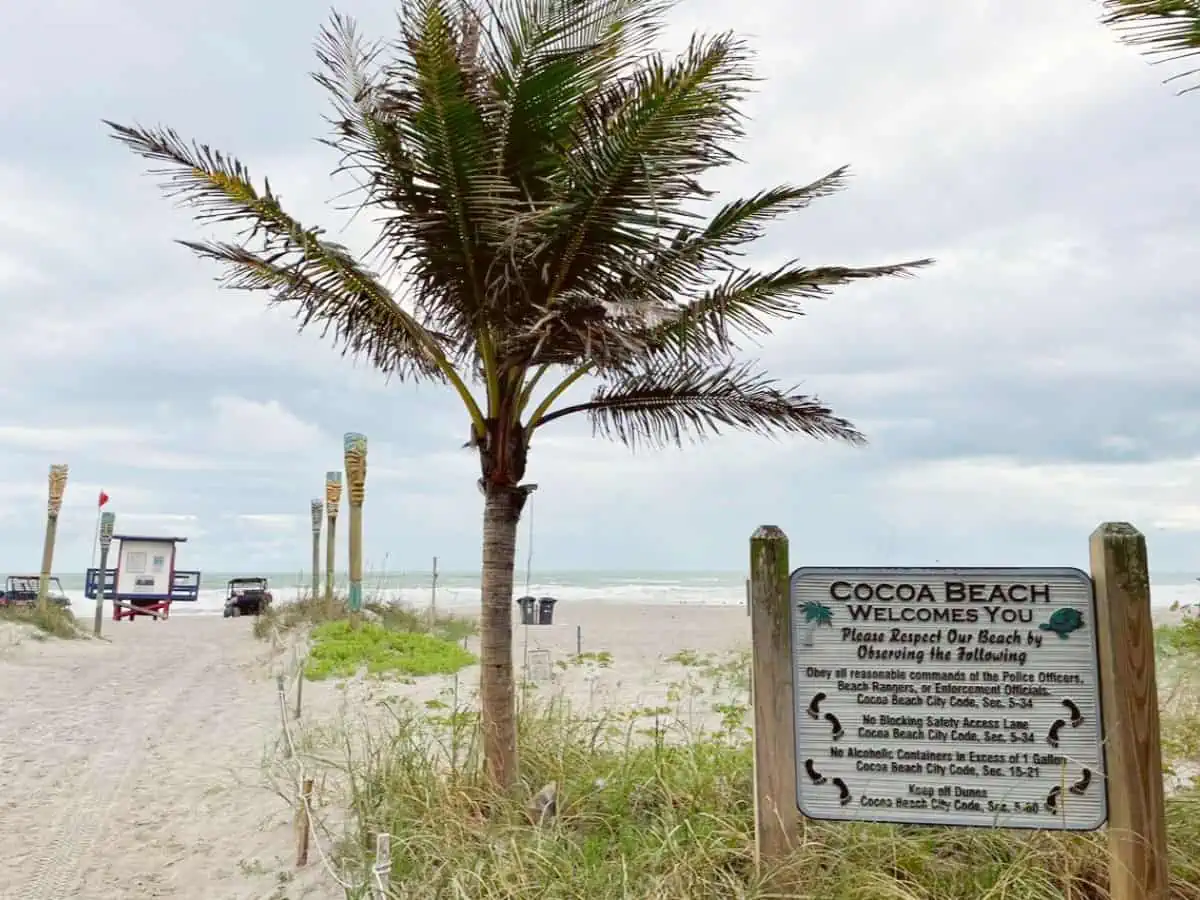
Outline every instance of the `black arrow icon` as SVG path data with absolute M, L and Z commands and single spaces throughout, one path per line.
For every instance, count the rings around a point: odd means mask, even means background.
M 814 784 L 820 785 L 825 783 L 827 779 L 814 769 L 814 760 L 810 758 L 804 762 L 805 771 Z
M 1046 808 L 1052 813 L 1057 813 L 1057 808 L 1058 798 L 1062 790 L 1060 786 L 1055 786 L 1049 792 L 1046 799 Z
M 832 738 L 835 741 L 841 738 L 845 734 L 838 718 L 832 713 L 826 713 L 823 718 L 830 723 L 833 729 Z
M 1079 781 L 1072 785 L 1069 789 L 1070 793 L 1077 795 L 1083 795 L 1090 784 L 1092 779 L 1092 774 L 1091 770 L 1083 767 Z
M 836 777 L 832 779 L 832 784 L 839 788 L 840 794 L 840 805 L 847 805 L 852 798 L 851 793 L 845 782 L 840 778 Z
M 814 719 L 818 719 L 820 715 L 819 707 L 821 703 L 828 695 L 823 692 L 819 692 L 813 696 L 807 709 L 807 714 Z
M 1078 728 L 1084 721 L 1083 715 L 1075 703 L 1069 699 L 1062 699 L 1062 705 L 1067 708 L 1071 715 L 1070 723 L 1073 728 Z
M 1059 746 L 1059 739 L 1058 735 L 1061 728 L 1065 727 L 1067 723 L 1061 719 L 1057 719 L 1051 726 L 1047 737 L 1047 741 L 1050 746 L 1056 748 Z

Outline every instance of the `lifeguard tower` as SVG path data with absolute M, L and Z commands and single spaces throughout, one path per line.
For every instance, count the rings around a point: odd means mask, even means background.
M 129 535 L 112 535 L 119 545 L 116 569 L 105 569 L 102 579 L 98 568 L 87 569 L 85 596 L 95 600 L 102 587 L 103 597 L 112 601 L 113 621 L 132 620 L 138 616 L 150 616 L 156 620 L 168 618 L 172 602 L 193 602 L 198 599 L 201 577 L 201 572 L 176 569 L 177 544 L 187 542 L 185 537 L 156 537 Z

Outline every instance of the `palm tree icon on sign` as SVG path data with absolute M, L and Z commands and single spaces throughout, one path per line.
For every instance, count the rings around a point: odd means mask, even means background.
M 803 633 L 803 646 L 812 647 L 816 628 L 822 626 L 833 628 L 833 611 L 825 605 L 815 601 L 808 601 L 803 604 L 801 609 L 806 627 Z

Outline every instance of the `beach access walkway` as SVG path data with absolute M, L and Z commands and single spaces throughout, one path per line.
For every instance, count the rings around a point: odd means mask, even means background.
M 167 621 L 104 622 L 105 641 L 13 640 L 12 627 L 0 650 L 0 897 L 15 900 L 181 898 L 236 900 L 278 897 L 293 852 L 288 804 L 271 790 L 263 771 L 264 754 L 280 731 L 279 706 L 264 658 L 265 648 L 242 623 L 217 618 L 180 616 Z

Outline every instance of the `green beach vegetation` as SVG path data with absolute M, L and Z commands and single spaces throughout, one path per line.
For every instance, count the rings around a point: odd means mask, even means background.
M 430 634 L 401 631 L 373 622 L 355 622 L 343 620 L 323 622 L 310 632 L 311 645 L 304 668 L 304 676 L 310 680 L 353 676 L 363 667 L 369 675 L 401 674 L 411 676 L 448 675 L 476 662 L 476 657 L 458 644 Z
M 364 603 L 368 621 L 373 621 L 392 631 L 431 634 L 448 641 L 457 642 L 478 632 L 477 622 L 472 618 L 444 612 L 431 613 L 396 602 L 390 602 L 377 597 L 368 597 Z M 348 621 L 351 617 L 346 595 L 335 592 L 328 602 L 322 594 L 313 595 L 310 591 L 302 591 L 295 600 L 273 605 L 255 619 L 253 626 L 255 637 L 266 640 L 274 633 L 284 633 L 299 628 L 310 628 L 328 622 Z
M 553 784 L 554 812 L 531 827 L 531 810 L 518 798 L 499 793 L 481 775 L 479 715 L 454 685 L 433 701 L 381 699 L 389 713 L 371 725 L 355 725 L 359 739 L 349 742 L 338 728 L 310 731 L 308 753 L 332 763 L 351 814 L 348 832 L 333 835 L 341 870 L 365 880 L 377 832 L 393 835 L 392 886 L 395 895 L 416 900 L 466 896 L 476 900 L 625 900 L 632 897 L 662 900 L 764 900 L 785 897 L 825 900 L 1106 900 L 1108 845 L 1104 831 L 1090 834 L 806 823 L 798 851 L 778 865 L 756 873 L 747 654 L 720 656 L 681 651 L 670 659 L 682 673 L 669 689 L 671 707 L 619 710 L 573 708 L 531 686 L 521 692 L 518 731 L 526 796 Z M 1200 624 L 1194 618 L 1177 627 L 1160 629 L 1164 743 L 1174 784 L 1167 807 L 1172 885 L 1167 900 L 1200 900 L 1200 769 L 1200 647 L 1190 641 Z M 722 723 L 708 731 L 690 726 L 692 706 L 711 708 Z M 619 652 L 605 657 L 606 664 L 619 664 Z
M 480 707 L 486 771 L 496 784 L 511 789 L 519 780 L 511 611 L 517 526 L 532 485 L 525 483 L 528 457 L 539 431 L 567 417 L 587 417 L 596 433 L 635 448 L 677 446 L 734 431 L 862 444 L 863 434 L 816 397 L 775 379 L 742 348 L 842 285 L 916 273 L 928 258 L 872 266 L 816 265 L 790 257 L 756 269 L 748 253 L 773 221 L 839 191 L 847 181 L 844 167 L 807 182 L 772 186 L 738 199 L 715 201 L 711 175 L 738 161 L 734 146 L 745 136 L 745 101 L 756 80 L 750 46 L 733 34 L 695 35 L 679 55 L 657 52 L 667 33 L 669 0 L 502 0 L 477 6 L 440 0 L 402 0 L 394 40 L 367 42 L 350 19 L 336 14 L 318 39 L 319 83 L 331 100 L 329 144 L 359 189 L 356 204 L 379 229 L 369 263 L 286 211 L 278 194 L 231 155 L 183 140 L 174 130 L 109 124 L 116 138 L 152 164 L 166 194 L 190 208 L 200 223 L 230 230 L 184 246 L 221 268 L 224 287 L 261 293 L 396 382 L 433 381 L 462 403 L 463 435 L 479 457 L 483 509 Z
M 79 627 L 71 610 L 55 604 L 49 604 L 44 606 L 8 606 L 0 607 L 0 621 L 26 625 L 36 629 L 35 634 L 63 639 L 83 638 L 85 634 Z
M 1103 23 L 1115 30 L 1123 42 L 1136 48 L 1155 64 L 1182 62 L 1189 63 L 1186 68 L 1168 77 L 1168 83 L 1179 83 L 1181 94 L 1200 88 L 1200 71 L 1190 62 L 1200 55 L 1200 0 L 1101 0 L 1104 11 Z

